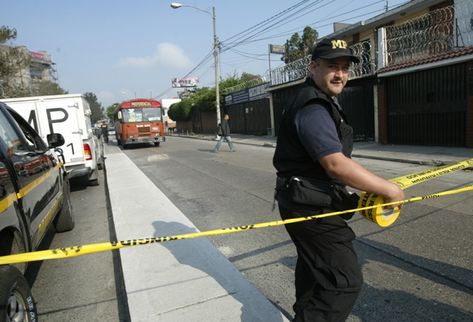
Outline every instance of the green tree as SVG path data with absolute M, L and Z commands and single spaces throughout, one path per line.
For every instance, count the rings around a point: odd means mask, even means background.
M 31 94 L 35 96 L 50 95 L 56 95 L 67 94 L 68 92 L 61 88 L 57 83 L 46 80 L 41 80 L 34 83 Z
M 215 88 L 211 88 L 203 87 L 205 88 L 198 89 L 190 98 L 190 100 L 193 106 L 201 111 L 215 111 L 215 99 L 216 97 Z
M 5 45 L 7 41 L 17 38 L 17 30 L 6 26 L 1 26 L 0 29 L 0 97 L 14 97 L 23 96 L 29 92 L 24 87 L 19 80 L 20 72 L 30 64 L 30 56 L 28 51 L 21 47 L 11 47 Z
M 262 81 L 262 77 L 259 75 L 257 75 L 249 73 L 243 72 L 240 77 L 239 82 L 240 83 L 244 83 L 255 80 Z
M 302 38 L 298 33 L 294 33 L 291 38 L 286 41 L 286 48 L 285 53 L 281 59 L 287 64 L 307 56 L 312 52 L 313 48 L 318 37 L 318 32 L 314 29 L 308 26 L 306 26 L 303 31 Z
M 168 114 L 171 119 L 175 121 L 185 121 L 189 120 L 190 116 L 190 113 L 193 106 L 191 101 L 192 100 L 189 99 L 185 100 L 180 101 L 182 102 L 172 104 L 169 109 Z
M 116 110 L 116 107 L 120 104 L 118 103 L 114 103 L 106 108 L 106 117 L 107 115 L 108 119 L 113 120 L 114 118 L 114 114 Z
M 173 104 L 170 108 L 168 113 L 170 118 L 176 121 L 185 121 L 190 119 L 192 109 L 197 109 L 200 111 L 216 111 L 216 103 L 215 88 L 204 87 L 202 88 L 196 89 L 194 93 L 190 94 L 189 98 L 185 99 L 178 103 Z M 241 76 L 239 76 L 235 73 L 220 81 L 219 84 L 220 98 L 223 99 L 223 92 L 225 89 L 257 79 L 262 80 L 261 76 L 243 72 Z
M 91 122 L 94 123 L 103 118 L 103 115 L 102 104 L 98 102 L 97 96 L 94 93 L 88 92 L 84 94 L 84 97 L 89 104 L 92 113 L 91 118 Z

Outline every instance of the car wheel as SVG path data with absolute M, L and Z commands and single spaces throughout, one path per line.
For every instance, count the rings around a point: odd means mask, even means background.
M 0 322 L 8 321 L 37 322 L 37 309 L 29 285 L 25 278 L 20 272 L 19 270 L 10 265 L 0 266 Z
M 159 147 L 160 146 L 160 142 L 154 142 L 154 146 Z
M 64 181 L 64 196 L 61 210 L 56 217 L 54 223 L 55 230 L 58 232 L 62 232 L 69 231 L 73 229 L 75 224 L 73 216 L 72 208 L 72 204 L 70 198 L 70 188 L 68 179 L 66 178 Z

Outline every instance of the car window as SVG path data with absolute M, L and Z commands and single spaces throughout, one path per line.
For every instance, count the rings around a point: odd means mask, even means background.
M 15 129 L 6 117 L 6 115 L 2 112 L 0 112 L 0 134 L 7 146 L 9 155 L 13 155 L 17 150 L 24 150 L 28 148 L 24 146 L 23 142 Z
M 45 151 L 47 150 L 47 146 L 44 142 L 34 130 L 22 119 L 17 121 L 20 127 L 28 142 L 29 146 L 35 150 L 36 151 Z
M 14 126 L 10 123 L 3 111 L 0 115 L 0 133 L 6 144 L 10 153 L 13 154 L 20 150 L 21 152 L 28 151 L 47 151 L 47 146 L 44 142 L 34 130 L 28 124 L 23 118 L 14 112 L 10 112 L 10 114 L 15 120 L 19 126 L 22 132 L 18 133 Z

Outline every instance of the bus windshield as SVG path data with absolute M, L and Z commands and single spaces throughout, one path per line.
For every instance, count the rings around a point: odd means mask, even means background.
M 124 109 L 122 110 L 123 118 L 123 122 L 131 123 L 134 122 L 158 121 L 162 120 L 161 119 L 161 109 L 159 108 L 131 108 L 129 109 Z

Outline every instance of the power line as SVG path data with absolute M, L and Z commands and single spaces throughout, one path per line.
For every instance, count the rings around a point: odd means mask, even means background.
M 287 12 L 291 12 L 289 11 L 293 10 L 304 3 L 308 1 L 309 0 L 305 0 L 299 2 L 292 6 L 276 14 L 271 17 L 266 19 L 263 21 L 244 30 L 224 40 L 223 42 L 230 42 L 231 39 L 236 38 L 241 35 L 249 31 L 253 31 L 261 25 L 263 25 L 275 19 L 280 16 L 285 14 Z
M 284 36 L 290 36 L 293 32 L 300 31 L 304 27 L 308 25 L 316 28 L 320 28 L 332 25 L 333 22 L 326 24 L 321 25 L 320 23 L 328 20 L 361 10 L 373 5 L 385 1 L 378 1 L 361 7 L 332 16 L 326 18 L 317 22 L 312 23 L 301 27 L 295 28 L 279 34 L 275 34 L 260 38 L 249 41 L 244 44 L 254 43 L 260 41 L 277 38 Z M 380 12 L 384 12 L 386 8 L 382 7 L 384 8 L 380 9 L 354 16 L 350 16 L 343 20 L 339 20 L 339 22 L 343 22 L 351 20 L 357 18 L 364 17 L 367 15 Z M 391 7 L 391 9 L 404 4 L 410 1 L 407 1 Z
M 221 48 L 221 53 L 229 51 L 252 60 L 257 60 L 268 61 L 265 59 L 258 58 L 267 54 L 256 54 L 235 50 L 234 48 L 241 45 L 248 44 L 289 35 L 294 32 L 304 27 L 296 28 L 277 34 L 255 39 L 254 38 L 275 29 L 285 25 L 332 3 L 332 2 L 321 4 L 324 0 L 317 0 L 311 1 L 307 0 L 303 0 L 288 8 L 279 12 L 276 14 L 220 42 Z M 308 25 L 312 25 L 317 28 L 319 28 L 331 25 L 332 23 L 321 25 L 319 23 L 367 8 L 385 1 L 385 0 L 373 2 L 364 6 L 331 16 Z M 184 76 L 184 78 L 189 76 L 208 62 L 212 55 L 213 51 L 212 49 L 193 69 Z M 378 12 L 385 11 L 385 7 L 370 12 L 348 17 L 338 22 L 344 22 Z M 399 4 L 391 6 L 391 9 L 404 4 L 410 1 L 405 1 Z M 169 88 L 158 96 L 162 96 L 173 88 Z M 316 4 L 320 4 L 320 6 L 313 8 Z M 210 67 L 203 73 L 207 73 Z
M 302 11 L 307 9 L 315 5 L 321 1 L 324 1 L 322 0 L 315 0 L 301 8 L 295 12 L 290 14 L 287 16 L 283 17 L 281 16 L 277 18 L 278 20 L 274 19 L 274 20 L 270 25 L 265 27 L 261 30 L 253 30 L 252 33 L 247 33 L 245 36 L 247 37 L 242 39 L 241 38 L 240 36 L 240 40 L 236 40 L 227 44 L 225 44 L 224 49 L 232 48 L 237 46 L 252 38 L 256 37 L 257 35 L 269 30 L 281 23 L 282 19 L 286 19 L 291 18 Z
M 233 38 L 238 38 L 238 36 L 242 37 L 250 30 L 254 30 L 254 28 L 260 28 L 257 26 L 260 26 L 266 24 L 275 19 L 295 9 L 300 6 L 309 1 L 310 0 L 303 0 L 288 8 L 265 20 L 249 28 L 248 28 L 237 34 L 228 38 L 226 41 L 230 41 Z M 193 73 L 209 60 L 212 56 L 213 50 L 212 50 L 204 57 L 200 63 L 196 65 L 193 69 L 184 76 L 184 78 L 189 76 L 189 75 Z M 168 92 L 171 88 L 166 89 L 162 94 L 158 95 L 161 96 Z

